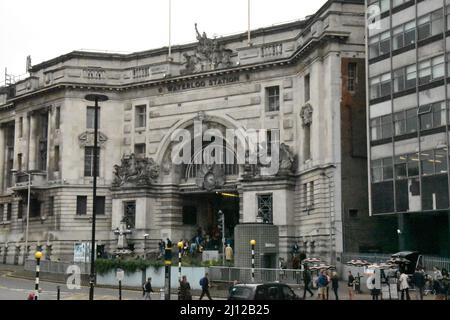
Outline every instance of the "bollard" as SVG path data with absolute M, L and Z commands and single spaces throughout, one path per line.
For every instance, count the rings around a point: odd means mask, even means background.
M 38 251 L 35 253 L 36 263 L 36 272 L 35 289 L 35 295 L 34 300 L 38 300 L 39 290 L 39 280 L 40 264 L 40 260 L 42 256 L 42 253 Z
M 60 300 L 60 286 L 57 286 L 57 300 Z
M 251 277 L 253 284 L 255 281 L 255 250 L 256 240 L 252 240 L 250 241 L 251 247 Z
M 122 300 L 122 282 L 123 281 L 119 280 L 119 300 Z

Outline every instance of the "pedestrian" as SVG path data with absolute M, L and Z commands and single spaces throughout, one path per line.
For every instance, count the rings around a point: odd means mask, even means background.
M 314 295 L 310 288 L 311 279 L 312 279 L 311 273 L 309 269 L 308 265 L 305 264 L 304 267 L 303 278 L 304 284 L 304 288 L 303 299 L 305 299 L 306 294 L 307 290 L 310 294 L 310 297 L 313 297 Z
M 322 270 L 317 280 L 318 292 L 318 299 L 325 300 L 326 298 L 326 289 L 328 284 L 328 280 L 324 270 Z
M 233 255 L 233 250 L 229 243 L 226 247 L 225 249 L 225 253 L 226 261 L 229 267 L 230 266 L 232 265 Z
M 400 285 L 401 296 L 401 300 L 404 300 L 406 293 L 406 299 L 409 300 L 410 300 L 409 290 L 408 275 L 407 275 L 403 272 L 402 272 L 399 279 Z
M 354 287 L 355 280 L 354 276 L 353 276 L 351 271 L 349 271 L 348 274 L 348 281 L 347 283 L 349 296 L 349 300 L 353 300 L 354 292 L 353 285 Z
M 212 300 L 209 290 L 210 286 L 209 278 L 208 277 L 208 273 L 205 273 L 205 275 L 200 281 L 200 285 L 202 289 L 202 292 L 199 299 L 201 301 L 205 294 L 207 296 L 209 300 Z
M 184 274 L 180 282 L 179 295 L 179 300 L 192 300 L 191 289 L 190 284 L 187 280 L 187 278 Z
M 336 300 L 339 300 L 338 295 L 339 282 L 339 278 L 336 272 L 333 272 L 332 275 L 331 279 L 332 287 Z
M 445 300 L 449 300 L 450 290 L 450 277 L 449 273 L 446 269 L 442 269 L 442 273 L 443 279 L 442 278 L 443 287 L 443 291 L 445 296 Z
M 27 300 L 35 300 L 35 293 L 34 292 L 30 292 L 27 297 Z
M 143 292 L 144 300 L 151 300 L 151 293 L 154 292 L 152 288 L 152 286 L 151 282 L 152 278 L 150 276 L 145 283 L 143 285 Z
M 416 269 L 416 270 L 413 275 L 413 281 L 414 285 L 416 288 L 416 299 L 419 300 L 423 300 L 424 290 L 425 284 L 426 282 L 425 275 L 423 270 L 419 265 Z

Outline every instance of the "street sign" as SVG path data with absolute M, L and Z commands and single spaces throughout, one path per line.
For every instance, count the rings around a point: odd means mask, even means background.
M 124 277 L 124 271 L 121 269 L 117 269 L 116 272 L 116 279 L 119 281 L 123 281 Z

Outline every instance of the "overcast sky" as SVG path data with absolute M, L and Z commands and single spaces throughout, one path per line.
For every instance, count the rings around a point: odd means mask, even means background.
M 27 55 L 31 55 L 33 65 L 72 51 L 82 49 L 92 49 L 106 51 L 133 52 L 168 46 L 168 25 L 169 0 L 79 0 L 75 1 L 59 0 L 0 0 L 0 84 L 4 79 L 4 68 L 8 67 L 8 73 L 18 76 L 25 73 Z M 200 32 L 205 31 L 209 37 L 225 35 L 247 31 L 247 0 L 172 0 L 172 44 L 181 44 L 196 41 L 194 25 L 196 21 Z M 327 1 L 323 0 L 251 0 L 251 29 L 301 19 L 316 12 Z

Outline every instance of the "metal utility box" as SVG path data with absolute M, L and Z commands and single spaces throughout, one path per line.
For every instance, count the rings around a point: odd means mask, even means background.
M 256 240 L 255 251 L 255 268 L 277 268 L 279 251 L 279 232 L 278 227 L 271 224 L 257 223 L 250 223 L 248 224 L 241 224 L 236 226 L 234 231 L 235 243 L 235 267 L 242 268 L 251 268 L 251 249 L 250 240 Z

